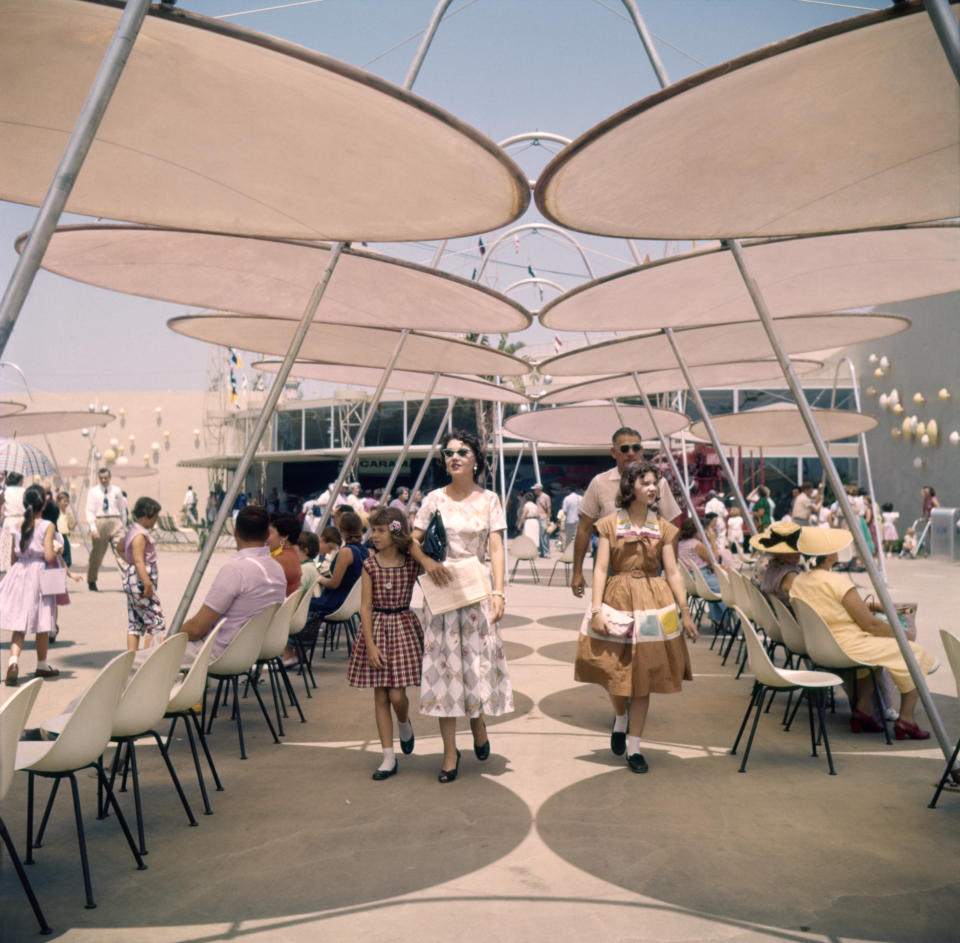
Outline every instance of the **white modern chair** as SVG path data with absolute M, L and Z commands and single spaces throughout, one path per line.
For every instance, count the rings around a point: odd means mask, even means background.
M 83 875 L 87 910 L 96 907 L 93 897 L 76 774 L 78 770 L 93 767 L 119 822 L 139 869 L 146 868 L 104 772 L 102 762 L 102 754 L 109 742 L 114 712 L 131 669 L 135 652 L 129 651 L 116 656 L 101 671 L 81 697 L 56 741 L 30 741 L 17 743 L 16 768 L 28 772 L 27 851 L 25 863 L 31 864 L 34 846 L 39 848 L 61 778 L 69 778 L 71 785 Z M 53 778 L 54 782 L 35 842 L 33 832 L 35 776 Z
M 18 742 L 27 718 L 43 684 L 42 679 L 35 678 L 22 687 L 0 707 L 0 802 L 6 796 L 13 778 Z M 53 931 L 47 923 L 4 821 L 0 816 L 0 836 L 7 850 L 43 934 L 48 934 Z
M 555 562 L 547 584 L 551 586 L 553 578 L 558 566 L 563 564 L 565 568 L 565 583 L 569 586 L 574 549 L 574 544 L 571 540 L 565 549 L 564 548 Z
M 211 661 L 208 670 L 208 677 L 218 680 L 216 693 L 206 726 L 206 734 L 210 733 L 220 700 L 220 695 L 225 685 L 231 687 L 233 695 L 233 712 L 236 722 L 242 760 L 246 758 L 241 715 L 238 678 L 246 675 L 259 656 L 265 635 L 280 605 L 276 603 L 267 607 L 244 624 L 219 656 Z M 275 743 L 280 743 L 257 685 L 252 685 L 253 690 L 265 720 Z
M 953 673 L 957 691 L 958 700 L 960 700 L 960 640 L 946 630 L 941 630 L 940 635 L 949 664 Z M 960 737 L 957 743 L 940 779 L 933 797 L 928 808 L 934 808 L 949 778 L 960 753 Z M 0 797 L 2 797 L 2 789 L 0 789 Z
M 522 562 L 529 562 L 535 584 L 540 584 L 540 579 L 535 562 L 539 555 L 539 548 L 531 538 L 521 535 L 512 540 L 509 545 L 509 555 L 515 561 L 511 579 L 515 579 L 518 566 Z
M 308 657 L 307 646 L 302 636 L 303 631 L 306 626 L 309 614 L 309 606 L 311 601 L 315 596 L 315 590 L 316 582 L 309 590 L 303 593 L 301 599 L 290 620 L 289 639 L 297 653 L 298 669 L 303 677 L 307 697 L 312 699 L 311 685 L 315 688 L 316 684 Z
M 219 630 L 219 624 L 208 635 L 187 674 L 171 691 L 164 716 L 172 721 L 167 737 L 166 749 L 169 750 L 177 719 L 183 719 L 193 758 L 205 811 L 208 816 L 212 813 L 197 750 L 197 739 L 203 750 L 218 792 L 223 789 L 207 745 L 204 731 L 195 709 L 196 705 L 202 702 L 207 682 L 207 674 L 212 652 Z
M 749 664 L 755 678 L 751 699 L 730 753 L 735 755 L 751 712 L 757 708 L 739 771 L 744 773 L 762 710 L 765 693 L 768 689 L 787 691 L 799 690 L 807 698 L 810 724 L 812 755 L 817 756 L 818 735 L 815 731 L 813 716 L 813 703 L 815 699 L 819 723 L 819 736 L 823 739 L 830 775 L 835 775 L 825 724 L 824 707 L 824 690 L 842 683 L 842 679 L 833 673 L 822 671 L 794 670 L 777 668 L 770 658 L 751 622 L 741 610 L 738 614 L 744 637 Z
M 327 644 L 331 640 L 331 649 L 338 647 L 341 629 L 345 632 L 349 655 L 352 651 L 352 647 L 356 638 L 359 625 L 359 613 L 362 589 L 361 581 L 359 578 L 349 592 L 343 604 L 336 610 L 325 617 L 319 628 L 318 635 L 323 632 L 323 645 L 321 657 L 326 658 Z M 309 662 L 312 666 L 313 653 L 316 643 L 315 639 L 309 655 Z
M 873 676 L 875 692 L 880 704 L 881 716 L 886 717 L 886 707 L 878 681 L 876 667 L 853 658 L 846 654 L 836 640 L 826 623 L 817 611 L 802 599 L 791 598 L 793 609 L 801 630 L 809 659 L 816 667 L 836 671 L 852 671 L 854 679 L 854 691 L 856 691 L 856 669 L 867 668 Z M 891 743 L 889 724 L 885 719 L 883 724 L 886 743 Z

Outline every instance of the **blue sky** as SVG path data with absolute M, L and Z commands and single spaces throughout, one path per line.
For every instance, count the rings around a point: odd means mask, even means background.
M 519 133 L 537 130 L 575 137 L 621 108 L 656 91 L 659 85 L 620 0 L 453 0 L 413 89 L 497 141 Z M 165 321 L 189 309 L 96 289 L 40 272 L 2 359 L 19 364 L 35 391 L 201 390 L 205 382 L 207 346 L 170 333 Z M 401 83 L 433 9 L 435 0 L 326 0 L 296 4 L 263 0 L 181 0 L 180 7 L 289 40 L 362 67 L 394 83 Z M 884 0 L 637 0 L 672 82 L 764 45 L 830 22 L 889 6 Z M 525 276 L 527 267 L 569 289 L 588 277 L 576 253 L 555 236 L 523 234 L 516 248 L 510 240 L 488 266 L 487 283 L 500 289 Z M 32 224 L 35 209 L 0 202 L 0 277 L 6 283 L 15 263 L 13 239 Z M 581 238 L 597 276 L 633 264 L 623 241 Z M 468 278 L 480 262 L 476 237 L 454 241 L 440 266 Z M 509 152 L 533 179 L 558 147 L 521 145 Z M 432 244 L 373 247 L 429 264 Z M 528 343 L 544 343 L 553 335 L 536 326 L 518 337 Z M 538 295 L 532 287 L 512 296 L 530 308 L 538 307 Z M 4 392 L 19 391 L 19 379 L 5 368 L 0 377 Z M 665 254 L 663 243 L 644 243 L 642 250 L 654 258 Z M 533 206 L 518 223 L 541 219 Z M 82 222 L 82 217 L 66 216 L 62 222 Z M 496 234 L 483 236 L 488 245 Z

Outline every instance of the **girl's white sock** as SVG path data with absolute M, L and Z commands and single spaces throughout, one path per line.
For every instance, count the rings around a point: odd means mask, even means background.
M 44 670 L 48 669 L 48 665 L 47 660 L 41 660 L 43 661 L 38 660 L 37 665 L 38 669 Z
M 641 746 L 642 738 L 628 735 L 626 739 L 626 752 L 628 756 L 630 756 L 641 752 Z
M 408 720 L 403 722 L 398 722 L 398 732 L 400 740 L 409 740 L 412 735 L 413 737 L 413 730 L 412 723 L 408 716 Z
M 628 726 L 628 717 L 627 713 L 620 715 L 615 715 L 615 721 L 613 731 L 617 733 L 626 733 Z
M 377 770 L 387 771 L 392 770 L 396 761 L 395 756 L 395 752 L 393 748 L 384 748 L 382 761 Z

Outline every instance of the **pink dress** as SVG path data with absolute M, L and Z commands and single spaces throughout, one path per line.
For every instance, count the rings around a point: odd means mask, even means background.
M 0 629 L 5 632 L 24 632 L 28 634 L 49 633 L 55 625 L 55 596 L 42 596 L 40 586 L 40 574 L 46 567 L 44 556 L 44 534 L 54 525 L 47 520 L 37 519 L 26 549 L 22 553 L 19 549 L 19 534 L 15 535 L 14 556 L 16 560 L 0 584 Z

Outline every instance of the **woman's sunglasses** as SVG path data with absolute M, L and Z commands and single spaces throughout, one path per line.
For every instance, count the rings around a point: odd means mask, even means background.
M 455 455 L 461 458 L 466 458 L 472 454 L 472 450 L 468 448 L 462 447 L 458 449 L 453 449 L 445 448 L 441 450 L 445 459 L 449 459 L 455 456 Z
M 641 443 L 634 443 L 630 444 L 622 444 L 617 447 L 622 454 L 628 454 L 629 452 L 638 453 L 642 451 L 643 447 Z

